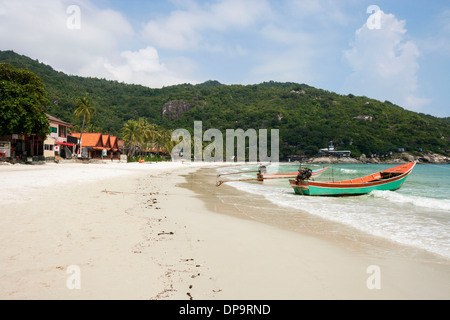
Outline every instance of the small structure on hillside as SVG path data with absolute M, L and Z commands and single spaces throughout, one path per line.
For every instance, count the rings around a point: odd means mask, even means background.
M 335 148 L 333 144 L 333 141 L 330 141 L 328 147 L 329 148 L 324 148 L 319 150 L 317 157 L 337 157 L 335 158 L 350 157 L 351 155 L 351 151 L 347 150 L 335 150 Z

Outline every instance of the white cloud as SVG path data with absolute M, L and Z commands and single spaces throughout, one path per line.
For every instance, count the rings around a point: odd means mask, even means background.
M 180 83 L 196 83 L 192 79 L 184 78 L 178 73 L 175 73 L 169 70 L 166 65 L 161 63 L 156 49 L 152 47 L 148 47 L 137 51 L 126 51 L 121 53 L 122 60 L 121 64 L 112 65 L 112 64 L 106 61 L 104 64 L 105 69 L 113 75 L 113 78 L 118 79 L 127 83 L 135 84 L 139 84 L 151 87 L 161 87 L 167 85 L 172 85 Z M 173 70 L 179 70 L 176 66 Z
M 404 21 L 398 20 L 393 14 L 389 14 L 379 11 L 381 29 L 368 28 L 366 24 L 356 31 L 355 38 L 350 49 L 344 52 L 344 56 L 354 71 L 345 81 L 344 90 L 355 94 L 364 95 L 384 101 L 388 100 L 409 109 L 420 111 L 430 100 L 419 96 L 417 73 L 419 66 L 418 61 L 420 53 L 416 44 L 408 39 Z
M 95 6 L 95 2 L 88 0 L 76 1 L 80 11 L 79 28 L 68 28 L 67 23 L 73 16 L 73 12 L 67 12 L 68 7 L 74 4 L 70 0 L 24 0 L 18 1 L 0 0 L 0 50 L 12 50 L 43 62 L 60 71 L 70 74 L 103 78 L 124 82 L 141 84 L 149 86 L 158 87 L 189 81 L 187 77 L 172 71 L 167 66 L 160 62 L 157 50 L 150 46 L 135 52 L 124 49 L 136 35 L 132 27 L 121 13 L 108 9 L 100 9 Z M 188 71 L 190 70 L 185 66 L 179 70 Z
M 176 10 L 171 12 L 169 16 L 165 16 L 158 19 L 152 20 L 145 24 L 141 32 L 144 39 L 153 45 L 159 47 L 177 50 L 192 50 L 203 49 L 215 51 L 220 50 L 229 50 L 218 45 L 211 33 L 218 34 L 229 32 L 236 32 L 240 29 L 248 27 L 254 24 L 263 18 L 267 18 L 270 14 L 270 9 L 268 4 L 263 0 L 250 0 L 246 1 L 236 0 L 224 0 L 219 2 L 209 3 L 202 6 L 190 2 L 183 10 Z
M 121 39 L 133 35 L 133 30 L 121 14 L 110 10 L 100 10 L 91 5 L 89 1 L 79 1 L 80 15 L 80 24 L 79 29 L 71 29 L 67 27 L 67 21 L 72 16 L 66 12 L 71 3 L 67 1 L 32 1 L 28 0 L 18 1 L 1 0 L 0 5 L 0 12 L 3 13 L 0 20 L 0 35 L 1 41 L 0 48 L 6 50 L 11 49 L 19 53 L 24 54 L 50 64 L 57 69 L 70 73 L 76 73 L 80 68 L 89 63 L 98 56 L 105 56 L 119 49 Z

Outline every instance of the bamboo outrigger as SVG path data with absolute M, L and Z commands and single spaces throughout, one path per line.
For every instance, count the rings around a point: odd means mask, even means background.
M 275 179 L 287 179 L 297 177 L 298 172 L 292 173 L 267 173 L 267 169 L 265 165 L 261 165 L 258 170 L 246 171 L 237 172 L 217 175 L 219 177 L 225 175 L 231 175 L 245 173 L 257 173 L 257 178 L 248 178 L 232 180 L 222 180 L 217 182 L 215 186 L 219 186 L 226 182 L 241 181 L 261 181 Z M 323 167 L 323 168 L 311 171 L 312 176 L 318 176 L 330 168 L 328 167 Z

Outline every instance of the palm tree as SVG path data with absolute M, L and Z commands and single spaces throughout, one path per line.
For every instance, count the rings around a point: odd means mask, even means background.
M 80 156 L 81 154 L 81 142 L 85 124 L 90 122 L 92 117 L 96 110 L 95 107 L 92 106 L 90 101 L 87 95 L 84 97 L 80 98 L 75 101 L 75 105 L 76 109 L 75 108 L 74 114 L 77 119 L 82 116 L 83 116 L 83 120 L 80 135 L 80 139 L 79 144 Z
M 122 130 L 122 136 L 124 140 L 129 146 L 129 152 L 131 152 L 131 155 L 134 156 L 135 152 L 136 145 L 143 140 L 143 132 L 141 127 L 138 121 L 134 120 L 128 120 L 125 124 Z
M 140 128 L 142 137 L 141 136 L 142 140 L 141 142 L 147 146 L 148 143 L 152 143 L 156 141 L 159 135 L 158 129 L 156 125 L 154 124 L 150 124 L 145 118 L 141 118 L 138 120 L 138 124 Z
M 172 150 L 178 142 L 174 141 L 172 141 L 172 131 L 170 130 L 163 130 L 165 131 L 161 131 L 157 140 L 160 147 L 165 151 L 166 155 L 167 155 L 171 156 L 171 152 Z

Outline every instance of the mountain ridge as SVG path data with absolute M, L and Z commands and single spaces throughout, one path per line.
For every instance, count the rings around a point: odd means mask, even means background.
M 76 125 L 80 122 L 73 116 L 74 100 L 88 94 L 97 110 L 92 125 L 106 132 L 119 135 L 124 122 L 130 119 L 145 117 L 151 122 L 169 129 L 185 128 L 192 132 L 194 121 L 203 121 L 203 128 L 215 128 L 221 130 L 243 128 L 280 129 L 280 137 L 281 157 L 291 154 L 315 154 L 319 149 L 327 146 L 331 139 L 338 149 L 350 150 L 354 156 L 377 154 L 387 154 L 400 148 L 413 152 L 432 152 L 448 155 L 450 147 L 450 118 L 442 118 L 406 110 L 388 101 L 383 102 L 363 96 L 343 95 L 303 84 L 271 81 L 252 85 L 225 85 L 216 80 L 208 80 L 201 84 L 181 84 L 155 89 L 140 85 L 128 84 L 109 80 L 68 75 L 38 61 L 11 51 L 0 51 L 0 62 L 11 64 L 15 67 L 27 69 L 37 74 L 45 84 L 50 102 L 47 111 L 54 116 Z M 190 106 L 177 111 L 177 117 L 162 117 L 165 104 L 171 103 Z

